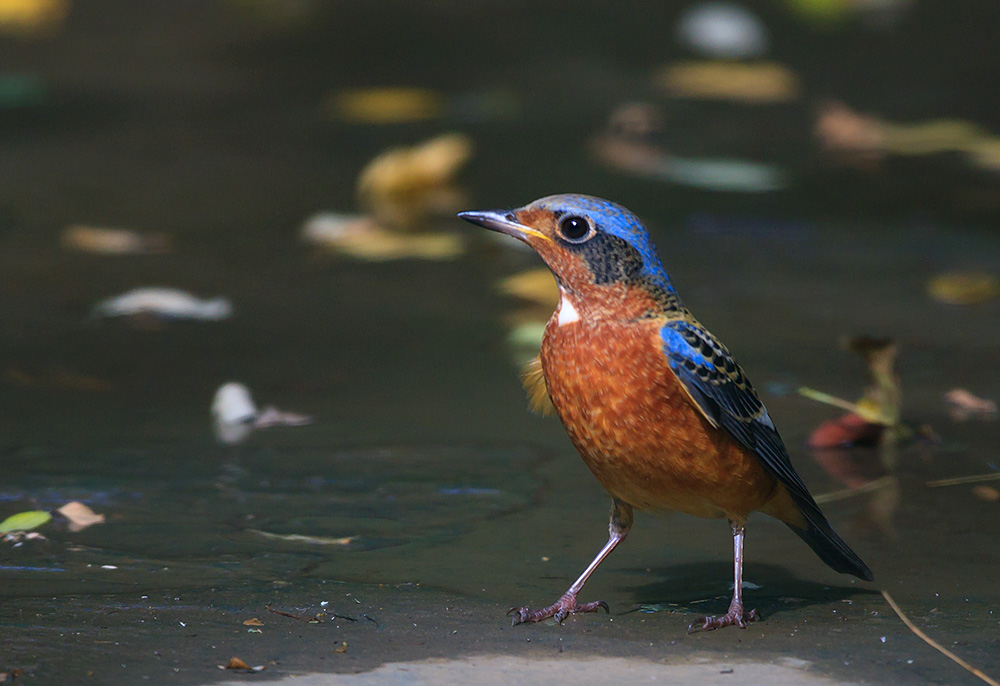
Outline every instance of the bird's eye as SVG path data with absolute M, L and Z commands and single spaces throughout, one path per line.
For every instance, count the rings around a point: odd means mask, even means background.
M 570 215 L 563 218 L 559 221 L 558 228 L 559 234 L 569 242 L 580 243 L 587 239 L 591 232 L 591 227 L 587 220 L 583 217 Z

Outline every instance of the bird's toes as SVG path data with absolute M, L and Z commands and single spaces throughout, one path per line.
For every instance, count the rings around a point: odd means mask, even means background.
M 506 615 L 512 617 L 512 627 L 526 622 L 530 613 L 529 608 L 525 607 L 515 608 L 517 607 L 512 607 L 507 611 Z

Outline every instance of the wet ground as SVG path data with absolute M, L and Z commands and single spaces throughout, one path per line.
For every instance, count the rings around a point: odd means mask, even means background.
M 770 162 L 786 165 L 793 182 L 787 191 L 759 194 L 714 193 L 621 174 L 591 159 L 586 143 L 620 101 L 649 97 L 648 72 L 680 55 L 667 37 L 674 12 L 626 3 L 617 9 L 518 6 L 516 13 L 476 5 L 390 3 L 324 4 L 279 19 L 235 1 L 143 5 L 106 1 L 76 5 L 61 30 L 46 38 L 5 38 L 0 46 L 5 70 L 39 76 L 43 98 L 0 111 L 0 263 L 3 315 L 0 321 L 0 516 L 80 499 L 109 520 L 76 533 L 53 523 L 40 541 L 0 545 L 0 668 L 33 683 L 210 683 L 234 676 L 217 668 L 234 656 L 268 669 L 254 678 L 370 672 L 368 684 L 413 679 L 490 681 L 498 672 L 554 678 L 579 658 L 626 658 L 593 664 L 607 680 L 628 672 L 665 681 L 730 674 L 758 684 L 779 673 L 851 683 L 980 683 L 911 634 L 878 593 L 887 590 L 925 632 L 988 674 L 1000 674 L 995 502 L 976 495 L 971 484 L 932 488 L 927 481 L 998 471 L 1000 423 L 952 420 L 941 395 L 955 386 L 1000 398 L 1000 302 L 947 306 L 926 296 L 928 279 L 953 269 L 1000 273 L 1000 179 L 948 155 L 891 161 L 876 170 L 828 166 L 810 141 L 810 98 L 778 109 L 766 133 L 780 141 Z M 629 540 L 604 564 L 583 595 L 608 601 L 612 614 L 572 617 L 564 625 L 508 626 L 507 607 L 554 601 L 604 542 L 610 501 L 577 458 L 556 420 L 529 415 L 504 338 L 509 304 L 490 283 L 533 258 L 505 250 L 455 219 L 442 225 L 469 238 L 461 260 L 364 263 L 319 253 L 299 242 L 298 227 L 314 211 L 354 209 L 354 179 L 367 160 L 389 145 L 414 143 L 450 129 L 468 132 L 478 151 L 462 180 L 472 207 L 508 206 L 567 189 L 611 197 L 645 217 L 687 306 L 734 350 L 759 389 L 813 494 L 828 494 L 888 472 L 887 487 L 824 504 L 832 521 L 876 572 L 874 585 L 828 571 L 785 527 L 760 515 L 747 528 L 747 597 L 764 619 L 749 629 L 687 635 L 687 623 L 728 603 L 732 541 L 723 522 L 640 514 Z M 783 13 L 771 12 L 779 57 L 801 72 L 810 97 L 836 95 L 895 119 L 969 118 L 996 132 L 998 111 L 983 100 L 998 58 L 990 37 L 966 30 L 991 18 L 970 5 L 941 16 L 919 3 L 892 29 L 861 24 L 804 30 Z M 905 420 L 934 427 L 939 445 L 905 444 L 889 469 L 873 449 L 814 456 L 804 445 L 810 430 L 838 412 L 791 393 L 802 384 L 854 399 L 867 382 L 861 360 L 837 348 L 839 336 L 863 332 L 897 338 Z M 389 127 L 340 123 L 324 114 L 323 101 L 342 87 L 423 85 L 451 94 L 501 86 L 514 94 L 518 115 L 492 122 L 461 114 Z M 222 323 L 97 320 L 88 316 L 94 302 L 141 285 L 165 285 L 233 299 L 235 315 Z M 236 447 L 216 443 L 207 413 L 216 387 L 231 379 L 248 384 L 259 403 L 311 414 L 313 425 L 264 430 Z M 113 257 L 62 250 L 59 234 L 74 222 L 169 232 L 174 246 L 169 254 Z M 667 103 L 674 118 L 691 126 L 686 155 L 707 151 L 738 114 Z M 382 667 L 433 658 L 453 660 L 445 676 L 434 667 Z M 907 58 L 914 44 L 923 45 L 922 70 Z

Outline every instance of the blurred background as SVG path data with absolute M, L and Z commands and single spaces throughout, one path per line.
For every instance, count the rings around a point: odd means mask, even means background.
M 732 349 L 761 393 L 808 484 L 891 593 L 969 660 L 997 672 L 996 553 L 988 525 L 999 513 L 996 398 L 1000 397 L 1000 58 L 997 3 L 906 0 L 760 0 L 741 2 L 509 2 L 277 0 L 118 1 L 0 0 L 0 535 L 0 673 L 144 675 L 161 674 L 198 683 L 238 651 L 301 669 L 358 670 L 397 658 L 481 653 L 483 637 L 510 653 L 528 649 L 501 621 L 509 605 L 553 599 L 603 543 L 608 503 L 554 420 L 529 415 L 518 380 L 519 366 L 535 354 L 555 289 L 533 254 L 453 218 L 459 210 L 516 207 L 553 192 L 580 192 L 616 200 L 644 218 L 684 302 Z M 961 683 L 968 675 L 915 640 L 878 596 L 825 569 L 781 526 L 751 521 L 746 566 L 765 623 L 746 634 L 760 656 L 796 654 L 850 679 Z M 680 657 L 712 647 L 693 637 L 664 649 L 662 636 L 680 639 L 691 614 L 727 596 L 729 537 L 719 522 L 645 517 L 591 584 L 621 615 L 535 633 L 598 653 Z M 315 643 L 332 637 L 262 608 L 269 602 L 301 618 L 329 612 L 338 605 L 351 646 L 337 665 L 317 662 Z M 843 636 L 811 628 L 839 611 L 855 623 Z M 251 650 L 243 621 L 258 615 L 271 625 Z M 848 651 L 878 666 L 873 673 L 852 672 Z

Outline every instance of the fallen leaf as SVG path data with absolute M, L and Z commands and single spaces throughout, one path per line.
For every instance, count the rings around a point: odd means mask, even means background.
M 13 2 L 9 1 L 0 3 L 0 32 L 12 34 L 29 34 L 48 33 L 52 32 L 60 26 L 68 14 L 70 7 L 70 0 L 22 0 Z
M 105 515 L 96 513 L 90 508 L 84 504 L 77 501 L 72 501 L 61 507 L 57 511 L 69 520 L 69 530 L 76 533 L 93 525 L 105 522 Z
M 22 512 L 11 516 L 0 522 L 0 535 L 18 531 L 28 531 L 44 525 L 51 520 L 51 514 L 45 511 L 38 510 Z
M 414 146 L 392 148 L 383 152 L 370 161 L 358 176 L 357 193 L 360 204 L 373 215 L 378 224 L 391 229 L 410 231 L 421 227 L 431 214 L 451 214 L 465 203 L 464 195 L 454 186 L 456 174 L 469 160 L 473 153 L 473 143 L 467 135 L 449 132 Z
M 705 61 L 680 63 L 668 66 L 656 78 L 656 85 L 673 95 L 687 98 L 733 100 L 752 103 L 765 103 L 788 102 L 798 99 L 801 89 L 799 79 L 792 70 L 782 64 L 771 62 L 744 64 L 728 61 Z
M 390 124 L 425 120 L 439 117 L 444 114 L 446 103 L 444 97 L 437 92 L 428 89 L 418 88 L 398 87 L 394 88 L 371 88 L 343 91 L 329 98 L 325 108 L 340 120 L 355 123 Z
M 229 661 L 225 666 L 219 665 L 219 669 L 234 670 L 243 670 L 251 672 L 257 672 L 262 671 L 265 669 L 264 665 L 251 667 L 243 660 L 237 657 L 231 657 Z
M 163 234 L 145 234 L 125 229 L 98 227 L 82 225 L 71 225 L 65 229 L 61 237 L 62 248 L 94 253 L 113 255 L 144 254 L 169 252 L 170 246 L 169 238 Z
M 965 389 L 957 388 L 951 390 L 944 394 L 944 399 L 952 405 L 950 415 L 957 421 L 963 421 L 972 417 L 978 417 L 990 419 L 995 418 L 998 412 L 997 402 L 991 400 L 978 397 Z
M 315 241 L 324 247 L 352 258 L 366 261 L 379 262 L 407 259 L 450 260 L 460 256 L 464 249 L 461 237 L 455 234 L 443 232 L 407 233 L 391 231 L 371 222 L 338 234 L 331 234 Z
M 243 620 L 242 624 L 248 626 L 264 626 L 264 623 L 258 618 L 255 617 L 244 621 Z
M 952 272 L 938 275 L 929 281 L 927 285 L 927 292 L 932 299 L 946 304 L 965 305 L 979 304 L 995 299 L 1000 293 L 1000 281 L 995 277 L 989 274 L 978 272 Z
M 809 447 L 816 449 L 866 445 L 876 445 L 885 426 L 870 422 L 854 413 L 846 413 L 837 419 L 824 422 L 811 433 L 808 442 Z
M 333 650 L 334 653 L 341 654 L 346 653 L 348 645 L 347 641 L 343 641 L 338 647 Z
M 989 502 L 995 502 L 1000 500 L 1000 490 L 994 487 L 985 485 L 980 485 L 973 488 L 972 491 L 975 496 L 980 499 Z

